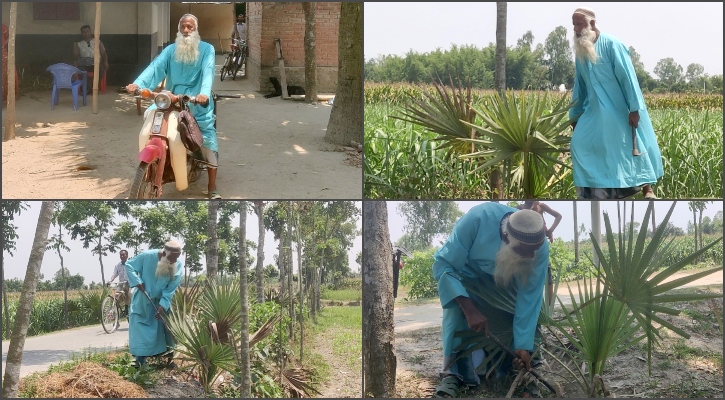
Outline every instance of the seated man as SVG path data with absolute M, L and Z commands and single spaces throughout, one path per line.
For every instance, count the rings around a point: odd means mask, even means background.
M 92 38 L 91 29 L 89 25 L 83 25 L 81 29 L 82 40 L 73 44 L 74 65 L 80 69 L 90 72 L 94 72 L 94 59 L 95 39 Z M 102 79 L 105 73 L 109 68 L 106 50 L 102 42 L 99 41 L 99 49 L 101 58 L 99 80 Z M 90 93 L 92 85 L 88 84 L 88 93 Z

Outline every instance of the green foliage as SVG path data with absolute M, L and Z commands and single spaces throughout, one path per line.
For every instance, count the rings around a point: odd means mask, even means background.
M 365 83 L 364 193 L 367 198 L 408 199 L 459 199 L 488 197 L 489 183 L 486 174 L 475 170 L 482 165 L 476 160 L 460 159 L 449 155 L 448 149 L 436 145 L 438 135 L 421 126 L 391 118 L 403 112 L 403 103 L 409 99 L 424 99 L 424 90 L 435 91 L 432 86 L 417 87 L 408 85 L 375 84 Z M 667 172 L 654 187 L 658 197 L 675 198 L 716 198 L 722 195 L 722 95 L 644 95 L 663 157 L 664 168 Z M 568 173 L 561 182 L 550 189 L 545 198 L 575 198 L 572 175 Z M 475 107 L 483 109 L 490 108 L 486 98 L 495 97 L 495 93 L 472 90 L 471 101 Z M 545 110 L 551 110 L 556 101 L 563 101 L 570 96 L 551 93 Z M 569 166 L 570 162 L 564 157 L 563 162 Z
M 455 223 L 463 214 L 456 203 L 448 201 L 428 201 L 424 202 L 404 202 L 398 205 L 397 210 L 405 219 L 404 231 L 409 239 L 409 246 L 404 246 L 411 252 L 428 249 L 432 244 L 433 239 L 436 235 L 449 233 L 452 229 Z
M 128 353 L 123 353 L 123 354 L 114 359 L 108 366 L 109 369 L 116 372 L 126 380 L 137 384 L 145 388 L 155 384 L 156 380 L 153 374 L 153 368 L 147 363 L 137 368 L 135 365 L 135 359 Z
M 413 258 L 401 258 L 404 266 L 400 273 L 400 284 L 410 287 L 408 294 L 408 299 L 434 298 L 438 296 L 438 285 L 433 276 L 432 269 L 436 249 L 427 249 L 429 250 L 415 252 Z

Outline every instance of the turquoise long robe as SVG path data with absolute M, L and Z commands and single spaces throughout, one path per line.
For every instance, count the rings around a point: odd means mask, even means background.
M 177 62 L 174 57 L 175 43 L 168 46 L 158 55 L 133 83 L 142 88 L 155 88 L 166 78 L 165 90 L 168 90 L 175 94 L 197 95 L 204 94 L 210 98 L 208 106 L 204 107 L 197 105 L 189 105 L 190 109 L 196 120 L 202 132 L 203 140 L 203 146 L 213 151 L 218 151 L 217 135 L 214 125 L 214 102 L 210 99 L 215 68 L 215 54 L 213 46 L 205 42 L 199 42 L 199 58 L 192 64 L 185 64 Z M 154 103 L 148 109 L 156 109 Z
M 470 297 L 460 280 L 469 279 L 493 278 L 495 267 L 495 258 L 502 244 L 500 227 L 502 219 L 508 214 L 519 210 L 500 204 L 491 202 L 477 205 L 457 221 L 447 241 L 434 255 L 433 274 L 438 283 L 438 290 L 443 311 L 442 336 L 444 360 L 452 359 L 455 348 L 462 343 L 462 339 L 453 337 L 456 331 L 470 330 L 464 315 L 455 300 L 457 296 Z M 549 244 L 546 240 L 534 257 L 534 268 L 525 285 L 520 285 L 516 280 L 516 303 L 513 323 L 514 349 L 534 351 L 534 336 L 543 298 L 543 289 L 546 277 L 549 255 Z M 458 374 L 471 377 L 463 380 L 479 380 L 472 373 L 473 366 L 468 364 L 470 360 L 459 360 L 453 370 Z M 498 321 L 488 321 L 492 325 Z
M 175 275 L 171 279 L 167 277 L 157 278 L 155 274 L 157 266 L 159 250 L 148 250 L 127 261 L 125 266 L 130 286 L 134 287 L 143 282 L 146 291 L 154 302 L 154 306 L 151 305 L 145 295 L 138 290 L 134 290 L 129 311 L 129 352 L 135 356 L 152 356 L 165 352 L 168 346 L 173 347 L 171 335 L 166 332 L 161 320 L 155 318 L 156 309 L 160 304 L 166 313 L 171 312 L 171 300 L 181 281 L 182 273 L 182 263 L 177 260 L 177 267 Z
M 569 111 L 570 119 L 580 114 L 570 144 L 572 159 L 574 185 L 578 187 L 603 188 L 628 188 L 656 182 L 663 174 L 661 155 L 654 131 L 627 48 L 617 39 L 602 32 L 594 45 L 599 58 L 596 64 L 576 59 L 576 73 L 572 99 L 575 105 Z M 636 131 L 637 147 L 641 155 L 636 157 L 632 155 L 632 136 L 628 113 L 638 110 L 640 118 Z

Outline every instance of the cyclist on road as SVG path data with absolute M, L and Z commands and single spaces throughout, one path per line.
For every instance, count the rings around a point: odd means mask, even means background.
M 108 283 L 110 284 L 117 276 L 119 279 L 119 288 L 123 294 L 122 298 L 118 297 L 118 301 L 124 305 L 124 316 L 127 316 L 130 302 L 129 288 L 129 283 L 127 277 L 125 266 L 128 258 L 128 253 L 125 249 L 120 251 L 120 256 L 121 262 L 114 267 L 114 271 Z

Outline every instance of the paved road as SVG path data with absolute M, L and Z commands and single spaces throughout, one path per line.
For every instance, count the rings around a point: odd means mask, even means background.
M 20 372 L 21 378 L 34 372 L 47 370 L 51 364 L 57 364 L 61 361 L 71 359 L 73 353 L 108 351 L 128 346 L 128 323 L 125 319 L 120 324 L 120 328 L 111 334 L 105 333 L 100 324 L 87 327 L 78 328 L 44 335 L 26 338 Z M 9 344 L 8 340 L 2 342 L 2 364 L 4 368 Z
M 440 326 L 442 321 L 442 309 L 439 303 L 400 308 L 396 308 L 394 312 L 395 332 L 400 333 L 426 328 Z M 714 273 L 683 286 L 690 287 L 723 283 L 723 273 Z M 568 289 L 560 286 L 557 294 L 565 305 L 571 305 L 571 300 Z M 664 281 L 667 282 L 684 276 L 691 272 L 678 274 Z M 577 293 L 575 285 L 572 289 L 576 296 Z M 559 307 L 558 302 L 556 306 Z

